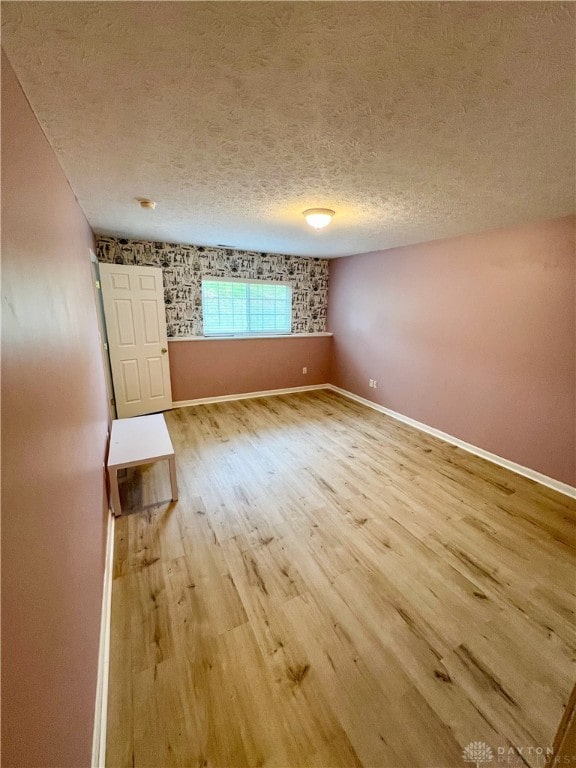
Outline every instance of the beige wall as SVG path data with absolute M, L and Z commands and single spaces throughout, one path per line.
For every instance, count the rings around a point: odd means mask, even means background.
M 169 345 L 173 400 L 176 401 L 285 388 L 299 386 L 308 386 L 328 383 L 332 339 L 328 336 L 305 337 L 187 341 L 173 341 Z M 309 370 L 305 376 L 302 372 L 304 366 Z
M 575 221 L 573 217 L 335 260 L 330 265 L 328 328 L 334 335 L 331 381 L 337 385 L 493 453 L 570 484 L 575 485 L 575 390 Z M 368 378 L 378 379 L 377 390 L 368 387 Z
M 92 233 L 3 53 L 2 58 L 2 674 L 2 765 L 6 768 L 81 768 L 90 764 L 101 606 L 106 505 L 102 464 L 104 460 L 107 429 L 107 407 L 91 281 L 89 250 L 93 245 Z

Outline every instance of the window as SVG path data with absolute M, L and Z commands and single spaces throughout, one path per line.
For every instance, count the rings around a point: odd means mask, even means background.
M 289 334 L 291 330 L 292 302 L 292 289 L 289 284 L 277 282 L 236 280 L 215 278 L 202 279 L 202 300 L 204 336 L 227 335 Z

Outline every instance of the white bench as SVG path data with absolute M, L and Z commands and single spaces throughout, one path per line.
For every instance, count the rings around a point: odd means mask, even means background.
M 112 423 L 109 454 L 107 464 L 114 515 L 118 516 L 121 512 L 117 473 L 119 469 L 145 464 L 167 459 L 169 464 L 172 498 L 176 502 L 178 495 L 174 451 L 163 414 L 155 414 L 115 420 Z

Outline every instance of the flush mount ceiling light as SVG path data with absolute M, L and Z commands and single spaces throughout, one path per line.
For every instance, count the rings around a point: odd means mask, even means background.
M 142 198 L 138 198 L 138 201 L 141 207 L 145 209 L 150 209 L 154 210 L 156 206 L 156 202 L 150 199 Z
M 318 230 L 327 226 L 331 221 L 336 212 L 332 210 L 324 208 L 314 208 L 305 210 L 303 214 L 308 224 L 312 227 Z

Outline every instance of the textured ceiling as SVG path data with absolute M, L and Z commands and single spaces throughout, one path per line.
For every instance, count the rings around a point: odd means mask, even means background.
M 94 230 L 132 237 L 305 255 L 336 256 L 419 242 L 569 213 L 574 210 L 575 6 L 571 3 L 465 2 L 461 3 L 341 2 L 4 2 L 2 44 Z M 303 221 L 302 210 L 318 206 L 334 208 L 337 213 L 329 229 L 316 233 Z M 155 211 L 140 210 L 134 199 L 149 196 L 159 203 Z

